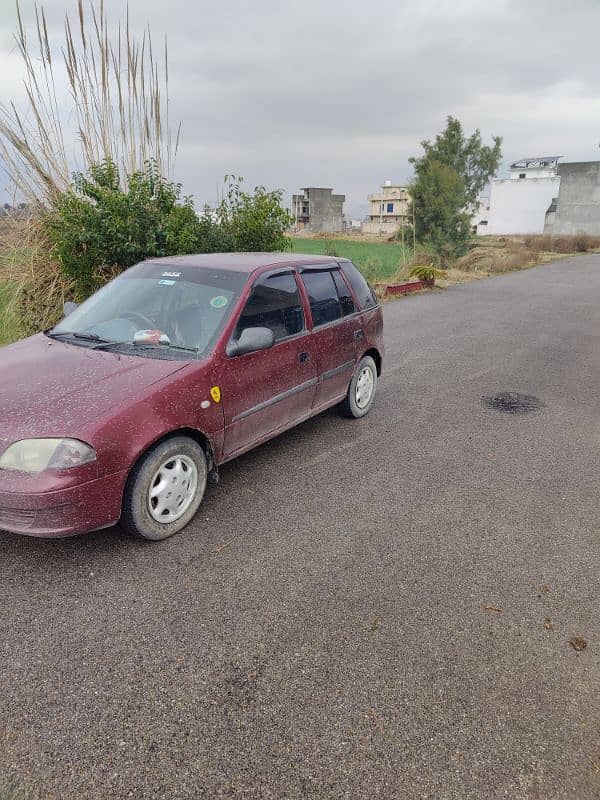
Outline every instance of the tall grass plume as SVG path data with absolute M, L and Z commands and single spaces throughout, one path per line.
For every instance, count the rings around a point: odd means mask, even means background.
M 24 67 L 25 102 L 0 103 L 0 157 L 8 173 L 14 194 L 29 203 L 52 207 L 58 195 L 69 187 L 73 171 L 109 160 L 116 164 L 124 178 L 152 159 L 161 173 L 170 178 L 180 132 L 173 140 L 168 117 L 168 57 L 166 41 L 158 57 L 148 28 L 139 39 L 131 32 L 128 9 L 125 20 L 111 36 L 103 2 L 77 0 L 74 18 L 67 13 L 64 23 L 64 39 L 59 56 L 55 44 L 50 41 L 44 6 L 35 6 L 33 34 L 26 29 L 19 2 L 16 7 L 17 23 L 15 42 Z M 66 83 L 69 98 L 61 95 L 59 88 Z

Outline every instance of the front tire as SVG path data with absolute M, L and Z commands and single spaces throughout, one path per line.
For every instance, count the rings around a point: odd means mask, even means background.
M 341 405 L 341 411 L 345 416 L 357 419 L 365 416 L 372 407 L 375 397 L 377 386 L 377 367 L 372 357 L 365 356 L 359 361 L 349 386 L 346 398 Z
M 128 479 L 124 495 L 121 523 L 125 529 L 134 535 L 153 541 L 166 539 L 182 530 L 192 519 L 200 506 L 206 489 L 208 469 L 206 456 L 201 446 L 191 438 L 177 435 L 160 443 L 154 447 L 139 460 Z

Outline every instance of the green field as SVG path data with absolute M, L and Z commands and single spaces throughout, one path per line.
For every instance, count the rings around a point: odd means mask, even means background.
M 312 254 L 338 256 L 350 259 L 363 273 L 372 282 L 388 279 L 398 273 L 403 264 L 401 243 L 357 241 L 349 239 L 333 239 L 293 238 L 293 252 Z

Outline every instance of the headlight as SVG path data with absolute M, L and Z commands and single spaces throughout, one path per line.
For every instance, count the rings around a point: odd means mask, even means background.
M 0 469 L 21 471 L 29 473 L 39 473 L 49 468 L 58 469 L 67 469 L 88 463 L 96 459 L 96 451 L 88 445 L 75 439 L 65 438 L 24 439 L 14 443 L 0 456 Z

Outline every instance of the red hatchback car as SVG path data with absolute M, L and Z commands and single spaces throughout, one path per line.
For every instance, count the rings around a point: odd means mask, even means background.
M 53 329 L 0 349 L 0 529 L 36 536 L 57 537 L 120 524 L 133 533 L 152 540 L 164 539 L 184 528 L 197 512 L 208 482 L 217 482 L 219 465 L 337 403 L 349 417 L 362 418 L 372 406 L 383 357 L 382 312 L 370 287 L 356 268 L 347 260 L 314 256 L 275 254 L 216 254 L 148 260 L 129 269 L 71 312 Z

